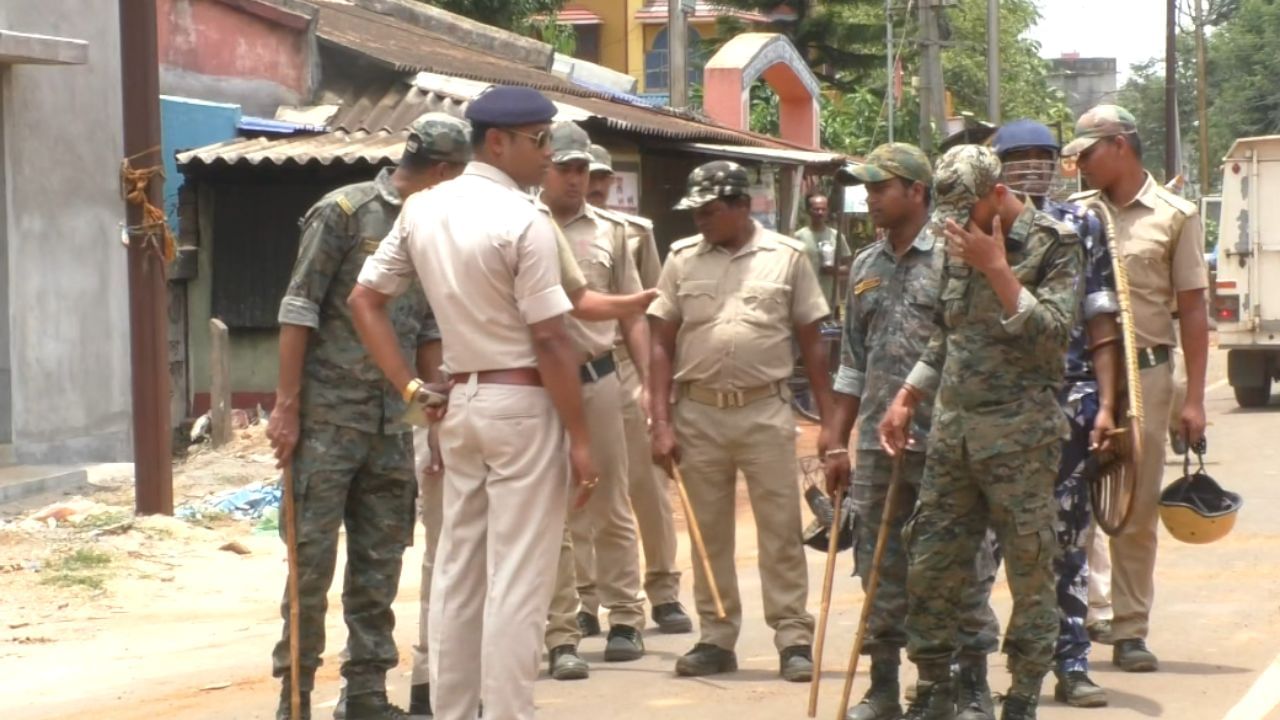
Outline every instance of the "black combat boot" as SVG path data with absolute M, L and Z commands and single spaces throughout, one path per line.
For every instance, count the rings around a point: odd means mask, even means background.
M 287 676 L 282 683 L 281 695 L 276 714 L 276 720 L 291 720 L 291 686 L 290 681 Z M 309 692 L 304 691 L 300 693 L 300 720 L 311 720 L 310 696 Z
M 905 715 L 902 716 L 903 720 L 955 720 L 954 687 L 951 677 L 950 663 L 938 663 L 918 666 L 920 678 L 917 683 L 916 695 Z
M 1037 699 L 1020 693 L 1011 693 L 1005 698 L 1002 711 L 1001 720 L 1035 720 L 1036 716 Z
M 410 702 L 408 713 L 411 717 L 418 716 L 426 717 L 433 716 L 433 712 L 430 702 L 430 687 L 429 683 L 411 685 Z
M 900 661 L 898 653 L 871 655 L 871 686 L 862 700 L 847 713 L 846 720 L 896 720 L 902 716 L 902 708 L 899 698 L 900 694 L 899 675 Z
M 959 660 L 956 684 L 956 720 L 995 720 L 995 711 L 987 676 L 987 659 L 985 655 L 962 655 Z
M 346 716 L 347 720 L 408 720 L 406 713 L 401 709 L 393 705 L 388 701 L 385 691 L 348 695 Z

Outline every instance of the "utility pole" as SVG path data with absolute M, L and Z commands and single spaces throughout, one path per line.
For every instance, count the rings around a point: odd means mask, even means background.
M 940 0 L 920 0 L 918 8 L 919 23 L 921 28 L 922 64 L 922 73 L 920 93 L 920 146 L 928 154 L 934 152 L 935 130 L 940 132 L 945 129 L 945 92 L 941 63 L 941 44 L 937 13 Z
M 988 122 L 998 126 L 1001 122 L 1000 52 L 999 22 L 999 0 L 988 0 L 987 17 L 987 60 L 988 82 Z
M 171 456 L 170 397 L 167 326 L 167 287 L 162 235 L 163 229 L 147 224 L 141 204 L 127 203 L 128 246 L 128 266 L 135 499 L 137 514 L 173 514 Z M 155 0 L 120 0 L 121 72 L 125 156 L 134 171 L 144 171 L 161 165 L 161 137 L 157 48 L 157 17 Z M 147 189 L 147 201 L 158 208 L 163 207 L 162 174 L 153 175 Z
M 668 0 L 668 29 L 669 79 L 670 107 L 681 108 L 688 106 L 687 81 L 687 27 L 685 9 L 685 0 Z
M 1209 135 L 1207 105 L 1207 69 L 1205 31 L 1205 17 L 1202 0 L 1195 0 L 1195 36 L 1197 59 L 1197 104 L 1199 155 L 1199 183 L 1201 195 L 1209 195 L 1212 189 L 1211 166 L 1209 151 Z
M 1176 49 L 1177 25 L 1176 19 L 1177 7 L 1177 0 L 1167 0 L 1165 82 L 1165 123 L 1166 127 L 1165 138 L 1166 151 L 1165 162 L 1165 183 L 1169 182 L 1179 174 L 1180 157 L 1177 104 L 1177 53 Z
M 888 142 L 894 142 L 895 136 L 896 74 L 892 6 L 893 0 L 885 0 L 886 34 L 886 98 L 888 125 Z

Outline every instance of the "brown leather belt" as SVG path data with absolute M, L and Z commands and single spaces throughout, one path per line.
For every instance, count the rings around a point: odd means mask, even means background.
M 476 376 L 476 382 L 483 384 L 495 384 L 529 386 L 542 386 L 542 380 L 539 371 L 534 368 L 511 368 L 513 369 L 490 370 L 473 373 L 462 373 L 451 376 L 456 384 L 465 384 L 469 382 L 472 376 Z
M 766 398 L 780 396 L 780 383 L 775 383 L 738 390 L 720 391 L 689 383 L 681 386 L 680 395 L 698 403 L 719 408 L 740 408 Z

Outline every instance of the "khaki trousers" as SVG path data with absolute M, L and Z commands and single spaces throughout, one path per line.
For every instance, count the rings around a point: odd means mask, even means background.
M 613 373 L 583 386 L 584 408 L 591 431 L 591 450 L 601 479 L 583 510 L 570 514 L 568 522 L 577 565 L 576 572 L 578 595 L 593 598 L 591 606 L 584 601 L 583 606 L 594 613 L 600 604 L 609 609 L 609 625 L 626 625 L 642 631 L 645 621 L 643 602 L 640 593 L 639 543 L 628 492 L 628 457 L 623 421 L 623 392 L 617 374 Z M 593 550 L 594 558 L 577 553 L 579 548 Z M 573 578 L 559 577 L 556 582 L 574 582 Z
M 1087 542 L 1089 578 L 1088 586 L 1089 608 L 1086 624 L 1104 621 L 1111 621 L 1113 617 L 1111 582 L 1111 562 L 1109 537 L 1094 522 L 1089 529 L 1090 538 Z
M 430 598 L 435 555 L 441 533 L 444 481 L 441 477 L 425 478 L 425 471 L 431 460 L 427 437 L 428 433 L 425 428 L 414 428 L 414 466 L 419 485 L 419 497 L 421 518 L 425 531 L 425 538 L 422 560 L 420 590 L 419 629 L 418 641 L 413 647 L 413 660 L 411 681 L 414 686 L 430 682 L 428 655 L 429 651 L 429 628 Z
M 562 536 L 553 595 L 550 604 L 544 641 L 548 652 L 563 645 L 570 645 L 576 648 L 581 640 L 581 632 L 577 622 L 577 614 L 581 607 L 579 595 L 576 588 L 575 559 L 575 550 L 567 523 Z
M 1113 639 L 1118 640 L 1147 637 L 1150 612 L 1154 599 L 1154 573 L 1157 547 L 1158 503 L 1164 472 L 1165 446 L 1169 412 L 1173 389 L 1173 369 L 1169 362 L 1141 371 L 1144 412 L 1143 443 L 1144 452 L 1138 476 L 1133 512 L 1125 528 L 1111 540 L 1112 584 L 1114 606 Z
M 432 702 L 437 720 L 475 720 L 482 700 L 487 720 L 534 720 L 533 685 L 539 670 L 541 640 L 552 590 L 559 541 L 562 534 L 569 479 L 565 433 L 549 396 L 543 388 L 476 383 L 474 375 L 468 384 L 453 387 L 448 413 L 440 426 L 440 441 L 445 467 L 441 532 L 433 578 L 429 627 L 429 658 Z
M 644 592 L 652 606 L 678 602 L 681 574 L 676 565 L 678 544 L 672 510 L 669 481 L 664 472 L 652 464 L 646 416 L 640 406 L 642 390 L 634 365 L 625 351 L 615 351 L 615 355 L 623 396 L 623 420 L 627 458 L 628 490 L 644 556 Z M 574 548 L 582 609 L 593 614 L 598 613 L 599 601 L 594 592 L 595 554 L 593 544 L 580 542 Z
M 737 472 L 743 472 L 757 528 L 758 561 L 766 623 L 775 631 L 775 646 L 780 650 L 790 646 L 811 644 L 814 620 L 805 608 L 808 592 L 806 560 L 802 540 L 799 486 L 796 477 L 795 424 L 788 401 L 781 397 L 770 397 L 740 408 L 720 409 L 681 398 L 673 410 L 674 426 L 681 453 L 680 470 L 703 537 L 727 617 L 717 620 L 713 598 L 700 560 L 693 558 L 695 599 L 700 620 L 701 641 L 732 651 L 741 632 L 742 610 L 735 565 L 735 501 Z

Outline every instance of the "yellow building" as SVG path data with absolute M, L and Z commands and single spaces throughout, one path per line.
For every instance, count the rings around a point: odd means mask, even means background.
M 575 0 L 564 7 L 557 17 L 559 22 L 573 26 L 577 34 L 576 57 L 631 75 L 638 80 L 638 92 L 663 100 L 668 93 L 669 71 L 667 31 L 668 5 L 665 0 Z M 733 16 L 750 25 L 766 25 L 770 19 L 763 15 L 726 8 L 699 0 L 694 13 L 689 16 L 689 56 L 688 71 L 691 84 L 701 84 L 702 66 L 706 60 L 701 41 L 715 37 L 717 19 Z

